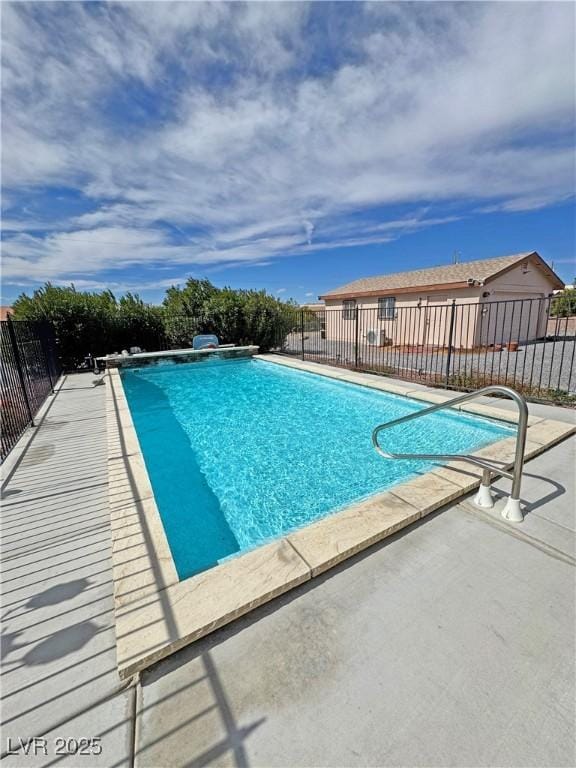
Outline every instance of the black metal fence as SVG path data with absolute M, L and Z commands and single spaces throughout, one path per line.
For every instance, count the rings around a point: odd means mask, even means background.
M 576 404 L 576 375 L 574 371 L 576 340 L 576 317 L 552 317 L 553 298 L 543 298 L 460 304 L 453 301 L 432 304 L 422 301 L 411 306 L 370 308 L 353 307 L 300 311 L 295 328 L 278 351 L 308 360 L 392 376 L 457 390 L 469 391 L 491 383 L 506 384 L 524 392 L 530 399 L 569 404 Z
M 0 323 L 1 360 L 0 365 L 0 392 L 2 425 L 0 458 L 3 460 L 18 440 L 26 427 L 34 422 L 34 418 L 47 396 L 51 393 L 60 373 L 60 369 L 52 326 L 46 322 L 13 321 L 9 319 Z

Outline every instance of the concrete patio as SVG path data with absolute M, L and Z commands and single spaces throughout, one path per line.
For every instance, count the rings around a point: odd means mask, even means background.
M 105 388 L 91 373 L 68 377 L 4 467 L 2 526 L 3 548 L 2 575 L 2 751 L 7 766 L 287 766 L 572 766 L 576 763 L 574 685 L 575 660 L 574 499 L 575 437 L 527 463 L 522 496 L 530 508 L 523 525 L 508 525 L 495 511 L 479 511 L 467 500 L 437 513 L 156 665 L 138 678 L 122 684 L 116 670 L 107 490 Z M 101 738 L 101 755 L 55 755 L 56 738 Z M 573 422 L 575 412 L 531 404 L 532 414 Z M 507 491 L 507 480 L 496 485 Z

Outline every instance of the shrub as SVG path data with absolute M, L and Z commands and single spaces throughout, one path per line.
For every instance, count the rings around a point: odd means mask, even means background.
M 23 293 L 13 304 L 14 320 L 49 320 L 54 327 L 60 358 L 65 368 L 73 368 L 81 364 L 86 354 L 100 354 L 106 347 L 106 341 L 109 335 L 109 318 L 116 310 L 116 300 L 109 291 L 100 294 L 76 291 L 74 287 L 60 287 L 47 284 L 34 292 L 31 298 Z
M 551 316 L 560 317 L 570 317 L 576 315 L 576 289 L 572 288 L 566 288 L 563 292 L 553 299 L 550 311 Z
M 215 333 L 223 343 L 256 344 L 264 351 L 283 345 L 288 334 L 298 324 L 295 304 L 282 302 L 262 291 L 248 291 L 216 288 L 207 280 L 189 279 L 184 287 L 168 289 L 162 306 L 149 306 L 137 295 L 129 293 L 117 300 L 109 290 L 99 293 L 77 291 L 74 286 L 60 287 L 47 283 L 30 296 L 23 294 L 14 302 L 13 308 L 15 320 L 48 320 L 53 324 L 61 360 L 65 370 L 80 367 L 87 355 L 98 356 L 136 346 L 149 350 L 190 346 L 193 336 L 200 333 Z
M 136 345 L 145 348 L 158 348 L 165 338 L 161 308 L 148 306 L 136 295 L 128 294 L 118 302 L 110 291 L 99 293 L 77 291 L 74 287 L 59 287 L 48 284 L 35 291 L 31 297 L 23 294 L 13 303 L 14 320 L 49 320 L 54 327 L 59 355 L 64 369 L 79 368 L 88 354 L 96 356 Z
M 189 278 L 183 288 L 173 287 L 169 288 L 163 301 L 163 313 L 165 332 L 170 345 L 173 348 L 190 346 L 193 336 L 205 332 L 204 309 L 207 302 L 220 291 L 207 280 L 198 280 Z
M 119 299 L 118 310 L 115 320 L 118 330 L 118 336 L 114 348 L 119 350 L 130 347 L 135 345 L 148 350 L 157 350 L 166 347 L 168 342 L 162 308 L 157 306 L 147 305 L 139 296 L 128 293 Z
M 282 302 L 264 291 L 234 290 L 230 288 L 218 289 L 208 281 L 189 279 L 183 289 L 170 288 L 164 301 L 166 331 L 171 343 L 180 346 L 187 345 L 196 333 L 214 333 L 222 343 L 231 343 L 239 345 L 256 344 L 263 351 L 282 346 L 288 334 L 296 325 L 295 304 Z

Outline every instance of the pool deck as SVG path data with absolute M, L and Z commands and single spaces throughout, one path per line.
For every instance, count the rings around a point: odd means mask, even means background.
M 502 500 L 494 510 L 480 511 L 468 499 L 451 504 L 206 637 L 125 683 L 117 676 L 109 512 L 105 390 L 92 373 L 68 377 L 50 400 L 38 427 L 28 432 L 4 467 L 2 599 L 2 753 L 32 736 L 45 738 L 47 753 L 7 755 L 5 765 L 132 766 L 236 765 L 241 766 L 453 765 L 570 766 L 575 764 L 574 660 L 575 656 L 574 503 L 574 436 L 527 462 L 522 494 L 529 510 L 522 525 L 509 524 L 499 516 Z M 61 758 L 53 753 L 57 737 L 101 737 L 102 755 Z M 531 404 L 533 417 L 574 424 L 574 411 Z M 498 481 L 496 487 L 508 491 L 509 481 Z

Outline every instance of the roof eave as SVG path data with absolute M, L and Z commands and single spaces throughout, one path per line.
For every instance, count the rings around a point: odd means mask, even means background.
M 454 289 L 479 287 L 477 284 L 473 286 L 464 281 L 426 285 L 413 286 L 402 288 L 385 289 L 364 291 L 359 290 L 350 292 L 326 294 L 318 297 L 325 301 L 327 300 L 341 300 L 354 298 L 395 296 L 401 294 L 410 294 L 426 292 L 443 291 Z

